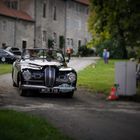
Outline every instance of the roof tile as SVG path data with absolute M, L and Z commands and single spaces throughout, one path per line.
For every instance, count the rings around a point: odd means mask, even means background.
M 89 5 L 89 0 L 74 0 L 76 1 L 84 4 Z
M 27 13 L 20 10 L 17 10 L 6 7 L 4 3 L 0 0 L 0 15 L 9 16 L 10 17 L 22 19 L 22 20 L 33 21 L 33 19 L 31 18 L 32 17 L 27 14 Z

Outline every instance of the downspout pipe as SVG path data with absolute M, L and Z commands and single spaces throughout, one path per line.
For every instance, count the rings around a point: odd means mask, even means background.
M 35 19 L 34 28 L 34 48 L 36 48 L 36 12 L 37 8 L 36 10 L 37 2 L 38 1 L 34 0 L 34 21 Z
M 65 0 L 65 18 L 64 16 L 65 28 L 64 34 L 65 38 L 64 49 L 64 54 L 65 56 L 66 46 L 66 42 L 67 30 L 67 0 Z

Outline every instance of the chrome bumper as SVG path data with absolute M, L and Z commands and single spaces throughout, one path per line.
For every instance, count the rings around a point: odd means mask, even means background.
M 32 90 L 39 90 L 43 93 L 59 93 L 57 92 L 64 93 L 71 92 L 76 90 L 76 87 L 69 86 L 65 86 L 61 85 L 56 87 L 48 87 L 44 86 L 30 85 L 22 85 L 22 89 L 26 89 L 29 90 L 27 89 Z

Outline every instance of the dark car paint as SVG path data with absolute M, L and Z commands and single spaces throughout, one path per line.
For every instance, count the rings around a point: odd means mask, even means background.
M 16 59 L 15 55 L 10 52 L 3 49 L 0 49 L 0 63 L 11 63 L 12 64 Z

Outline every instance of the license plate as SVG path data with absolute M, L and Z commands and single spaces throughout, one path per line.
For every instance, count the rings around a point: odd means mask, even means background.
M 42 88 L 41 93 L 59 93 L 59 89 L 47 88 L 48 89 L 43 89 Z

